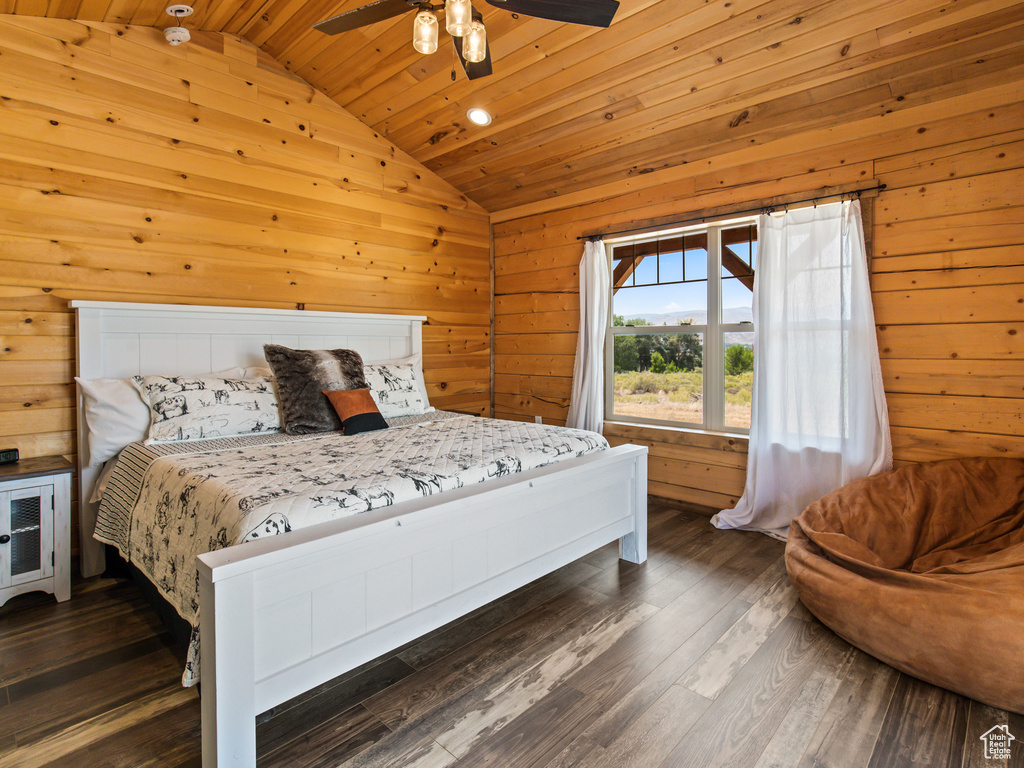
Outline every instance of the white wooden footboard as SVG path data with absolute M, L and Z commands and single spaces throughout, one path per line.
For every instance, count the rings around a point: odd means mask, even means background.
M 255 715 L 441 626 L 612 541 L 620 539 L 620 557 L 636 563 L 646 560 L 646 447 L 624 446 L 495 481 L 200 556 L 203 766 L 255 766 Z

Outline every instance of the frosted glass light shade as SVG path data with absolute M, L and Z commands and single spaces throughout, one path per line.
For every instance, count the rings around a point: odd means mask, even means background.
M 438 43 L 438 23 L 435 15 L 432 11 L 423 10 L 416 15 L 414 23 L 413 44 L 415 50 L 423 54 L 431 54 L 437 51 Z
M 446 0 L 445 5 L 445 9 L 446 29 L 451 36 L 458 37 L 464 37 L 470 30 L 472 19 L 472 6 L 470 0 Z
M 481 21 L 474 20 L 471 25 L 469 32 L 463 38 L 463 57 L 468 62 L 482 62 L 486 57 L 487 44 L 485 27 Z

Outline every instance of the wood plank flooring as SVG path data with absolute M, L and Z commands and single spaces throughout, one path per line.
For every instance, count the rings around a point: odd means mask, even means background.
M 1024 716 L 1002 712 L 907 677 L 846 644 L 803 609 L 786 577 L 781 544 L 754 533 L 717 531 L 693 508 L 651 497 L 649 562 L 640 567 L 618 561 L 616 547 L 608 546 L 442 629 L 260 716 L 257 732 L 259 768 L 432 768 L 480 766 L 515 768 L 824 767 L 859 768 L 1024 766 Z M 196 691 L 179 686 L 183 657 L 132 583 L 97 578 L 76 585 L 72 601 L 58 606 L 50 596 L 22 595 L 0 610 L 0 766 L 25 768 L 200 767 L 199 699 Z M 1004 723 L 1018 738 L 1010 761 L 985 760 L 980 734 Z

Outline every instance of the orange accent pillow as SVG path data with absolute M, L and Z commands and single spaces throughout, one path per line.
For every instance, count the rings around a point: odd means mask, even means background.
M 334 391 L 322 390 L 323 394 L 327 397 L 341 421 L 343 434 L 349 435 L 389 428 L 388 424 L 381 414 L 368 389 L 362 388 L 357 389 Z

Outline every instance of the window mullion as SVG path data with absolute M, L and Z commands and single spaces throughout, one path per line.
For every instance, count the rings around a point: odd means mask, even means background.
M 615 413 L 614 402 L 614 335 L 611 331 L 613 327 L 612 323 L 614 308 L 614 285 L 610 287 L 609 305 L 607 315 L 608 324 L 605 336 L 604 368 L 605 416 L 607 418 Z M 613 245 L 609 243 L 604 246 L 609 275 L 614 275 Z
M 707 430 L 722 430 L 724 425 L 724 359 L 723 340 L 721 330 L 721 304 L 722 300 L 721 279 L 721 227 L 709 227 L 707 255 L 708 264 L 707 301 L 707 332 L 704 339 L 703 370 L 704 374 L 704 423 Z

